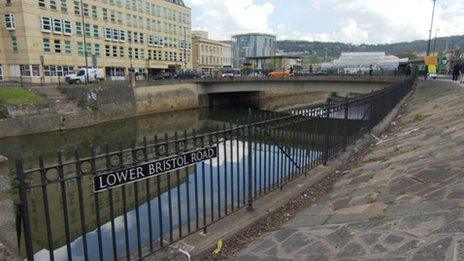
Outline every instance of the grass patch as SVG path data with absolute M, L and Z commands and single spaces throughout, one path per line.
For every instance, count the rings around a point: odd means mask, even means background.
M 426 117 L 425 115 L 417 114 L 414 119 L 415 122 L 418 123 L 423 121 L 427 118 Z
M 367 199 L 367 203 L 370 204 L 377 202 L 377 198 L 375 197 L 370 197 Z
M 21 88 L 9 87 L 3 87 L 1 88 L 0 89 L 0 105 L 4 105 L 11 104 L 13 105 L 18 104 L 35 104 L 40 103 L 43 99 L 44 98 L 34 93 L 29 90 Z
M 383 220 L 385 217 L 384 213 L 380 213 L 376 214 L 373 218 L 373 219 L 378 220 Z

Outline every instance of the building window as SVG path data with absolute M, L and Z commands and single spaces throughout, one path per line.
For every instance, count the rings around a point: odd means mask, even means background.
M 72 28 L 71 21 L 64 20 L 63 23 L 64 31 L 63 29 L 63 34 L 66 35 L 72 35 Z
M 139 59 L 139 52 L 138 48 L 134 48 L 134 57 L 135 59 Z
M 59 34 L 63 33 L 62 32 L 62 21 L 59 19 L 53 19 L 53 32 Z
M 55 53 L 61 53 L 61 41 L 57 39 L 55 40 L 54 41 L 54 45 Z
M 44 7 L 45 9 L 45 0 L 38 0 L 38 6 L 40 7 Z
M 127 39 L 130 44 L 132 41 L 132 32 L 131 31 L 127 31 Z
M 65 43 L 65 53 L 67 54 L 71 54 L 72 52 L 72 46 L 70 41 L 67 40 L 63 43 Z
M 105 40 L 111 41 L 112 37 L 112 29 L 110 28 L 105 28 Z
M 63 66 L 61 66 L 57 65 L 56 68 L 56 75 L 59 76 L 63 76 Z
M 77 35 L 82 35 L 82 23 L 80 22 L 76 22 L 75 26 L 76 34 Z
M 112 46 L 112 51 L 113 57 L 117 57 L 118 56 L 117 53 L 118 52 L 117 48 L 118 50 L 117 46 Z
M 32 76 L 40 76 L 40 72 L 39 65 L 31 65 L 32 71 Z
M 98 7 L 93 5 L 91 6 L 92 12 L 92 18 L 94 19 L 98 19 L 97 8 Z
M 84 16 L 89 17 L 89 8 L 87 3 L 83 3 L 83 12 Z
M 50 39 L 46 38 L 43 38 L 43 51 L 47 53 L 49 53 L 51 51 L 50 44 Z
M 49 4 L 50 8 L 50 9 L 55 10 L 57 9 L 56 0 L 49 0 L 50 6 Z
M 141 33 L 139 35 L 139 41 L 142 45 L 144 42 L 144 35 L 145 34 Z
M 144 60 L 145 58 L 145 50 L 142 48 L 141 48 L 139 53 L 140 59 Z
M 83 56 L 84 54 L 84 46 L 82 42 L 77 42 L 77 51 L 78 55 Z
M 94 44 L 94 50 L 95 52 L 94 53 L 96 56 L 100 56 L 100 45 L 98 44 Z
M 7 13 L 4 15 L 5 19 L 6 29 L 9 30 L 15 30 L 15 26 L 14 17 L 12 13 Z
M 102 9 L 103 18 L 104 20 L 108 20 L 108 10 L 105 8 Z
M 66 13 L 67 13 L 67 0 L 61 0 L 61 12 Z
M 20 65 L 20 75 L 23 76 L 30 77 L 31 75 L 31 69 L 30 65 Z
M 124 47 L 120 46 L 119 49 L 119 56 L 122 58 L 124 58 L 125 54 L 124 53 Z
M 119 41 L 119 30 L 117 29 L 112 29 L 113 31 L 112 40 L 117 41 Z
M 99 38 L 99 29 L 98 25 L 93 25 L 93 35 L 95 38 Z
M 131 60 L 133 56 L 132 52 L 132 48 L 130 46 L 128 49 L 128 55 Z
M 122 30 L 118 33 L 120 33 L 119 38 L 120 42 L 125 42 L 125 32 L 126 31 Z
M 85 35 L 89 37 L 91 36 L 91 28 L 90 24 L 87 24 L 87 22 L 84 26 Z
M 92 54 L 92 45 L 91 43 L 87 43 L 86 45 L 85 52 L 87 55 Z
M 80 3 L 77 1 L 72 2 L 74 3 L 74 14 L 78 16 L 80 16 Z
M 51 22 L 51 18 L 47 17 L 42 17 L 41 21 L 42 23 L 42 32 L 51 32 L 52 27 Z
M 17 42 L 17 37 L 13 36 L 12 38 L 11 36 L 11 41 L 12 49 L 13 53 L 17 53 L 19 49 L 18 40 Z
M 105 45 L 105 55 L 106 57 L 110 57 L 110 46 L 109 45 Z

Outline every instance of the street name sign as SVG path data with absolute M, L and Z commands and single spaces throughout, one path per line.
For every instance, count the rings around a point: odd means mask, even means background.
M 122 170 L 106 173 L 97 174 L 93 178 L 94 188 L 94 192 L 97 193 L 105 191 L 109 189 L 125 185 L 131 183 L 158 176 L 164 173 L 170 172 L 208 160 L 216 158 L 218 151 L 217 146 L 212 147 L 207 147 L 177 155 L 134 166 Z

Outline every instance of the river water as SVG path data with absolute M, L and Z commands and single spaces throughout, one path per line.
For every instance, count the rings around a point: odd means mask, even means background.
M 251 146 L 257 158 L 261 160 L 253 162 L 253 169 L 258 169 L 256 189 L 261 190 L 272 188 L 286 177 L 292 174 L 292 168 L 286 167 L 264 173 L 265 162 L 286 158 L 280 149 L 273 143 L 258 141 L 249 144 L 243 141 L 234 139 L 218 144 L 219 157 L 188 168 L 182 168 L 180 177 L 172 174 L 173 184 L 164 188 L 159 194 L 146 199 L 140 191 L 142 203 L 136 206 L 133 201 L 134 191 L 129 187 L 127 192 L 129 201 L 125 207 L 121 207 L 120 194 L 113 195 L 116 207 L 115 216 L 109 215 L 108 197 L 107 193 L 101 196 L 103 202 L 98 203 L 102 212 L 102 222 L 99 230 L 103 244 L 103 260 L 112 260 L 114 252 L 117 256 L 124 255 L 127 249 L 131 252 L 135 251 L 139 242 L 143 247 L 150 243 L 149 230 L 150 226 L 152 238 L 159 238 L 161 234 L 165 240 L 170 238 L 169 230 L 183 229 L 186 234 L 188 221 L 192 222 L 194 231 L 203 217 L 214 215 L 221 206 L 241 205 L 248 192 L 246 161 L 248 146 Z M 171 138 L 176 130 L 181 134 L 185 129 L 189 134 L 193 130 L 200 132 L 207 132 L 236 119 L 246 117 L 250 107 L 253 114 L 266 113 L 253 104 L 244 107 L 209 108 L 137 117 L 100 124 L 96 126 L 58 132 L 40 134 L 4 139 L 0 139 L 0 154 L 12 159 L 21 153 L 25 169 L 38 167 L 37 159 L 41 154 L 47 163 L 56 162 L 56 150 L 62 150 L 64 159 L 72 159 L 74 149 L 79 146 L 82 157 L 88 156 L 90 152 L 89 147 L 94 146 L 97 154 L 104 153 L 104 144 L 108 143 L 110 150 L 116 150 L 119 140 L 126 147 L 130 147 L 132 140 L 140 144 L 144 137 L 151 141 L 155 135 L 162 137 L 167 133 Z M 66 245 L 62 202 L 59 193 L 59 185 L 55 184 L 48 187 L 48 200 L 50 205 L 51 235 L 55 260 L 67 260 L 67 246 L 71 251 L 74 260 L 84 260 L 84 244 L 80 219 L 79 203 L 75 195 L 71 195 L 73 189 L 68 189 L 68 204 L 70 243 Z M 37 260 L 48 260 L 50 253 L 46 230 L 42 191 L 36 189 L 29 192 L 33 247 Z M 89 260 L 99 260 L 97 229 L 95 218 L 95 201 L 92 195 L 92 181 L 83 179 L 84 198 L 86 203 L 84 207 L 88 256 Z M 308 162 L 316 160 L 321 154 L 322 139 L 318 137 L 320 130 L 311 126 L 315 138 L 310 146 L 299 147 L 289 153 L 293 160 Z M 5 167 L 12 178 L 15 172 L 12 160 Z M 314 120 L 312 126 L 323 126 L 320 121 Z M 137 230 L 142 231 L 140 243 L 137 238 Z M 188 201 L 195 198 L 199 201 L 197 205 Z M 302 131 L 288 126 L 287 131 Z M 24 243 L 19 252 L 24 256 Z M 136 209 L 140 217 L 136 223 Z M 160 225 L 159 216 L 165 221 Z M 172 211 L 168 211 L 168 206 L 174 207 Z M 66 184 L 71 188 L 76 184 Z M 351 128 L 358 129 L 355 123 Z M 150 210 L 152 220 L 148 219 Z M 285 164 L 292 164 L 286 159 Z

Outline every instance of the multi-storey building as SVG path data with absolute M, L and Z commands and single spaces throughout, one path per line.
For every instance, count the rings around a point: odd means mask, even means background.
M 168 70 L 191 68 L 191 9 L 185 6 L 182 0 L 2 0 L 0 12 L 2 19 L 0 34 L 0 80 L 19 80 L 35 82 L 56 82 L 59 76 L 63 76 L 78 68 L 86 66 L 86 53 L 88 66 L 103 68 L 107 78 L 114 79 L 125 77 L 131 69 L 139 75 L 149 76 Z
M 236 35 L 232 36 L 233 48 L 233 64 L 235 68 L 240 68 L 246 61 L 246 57 L 251 57 L 274 56 L 277 50 L 276 45 L 276 36 L 267 34 L 251 33 L 247 34 Z
M 204 31 L 194 31 L 192 36 L 193 48 L 193 68 L 199 70 L 203 73 L 213 75 L 220 71 L 224 66 L 231 66 L 232 62 L 232 47 L 230 44 L 214 40 L 208 39 L 208 33 Z

